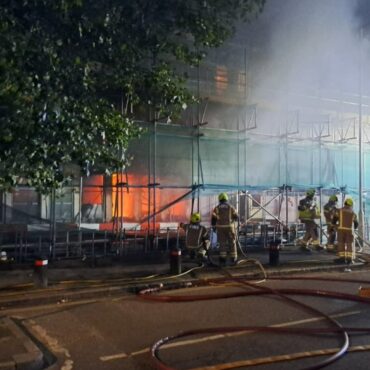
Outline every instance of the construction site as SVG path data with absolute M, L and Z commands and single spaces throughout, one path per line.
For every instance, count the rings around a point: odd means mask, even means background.
M 333 66 L 338 50 L 330 33 L 314 53 L 309 37 L 305 51 L 289 53 L 282 44 L 279 53 L 271 53 L 261 46 L 252 37 L 255 28 L 251 26 L 247 34 L 240 33 L 222 48 L 211 50 L 206 60 L 196 68 L 176 65 L 178 72 L 188 76 L 188 87 L 198 99 L 198 104 L 187 108 L 180 119 L 173 123 L 169 118 L 136 123 L 144 128 L 142 136 L 132 142 L 126 155 L 131 164 L 110 176 L 92 171 L 89 176 L 82 176 L 78 168 L 73 168 L 74 182 L 62 191 L 45 196 L 28 187 L 20 185 L 14 192 L 1 194 L 0 221 L 0 248 L 18 262 L 27 262 L 37 254 L 46 254 L 56 259 L 109 255 L 123 257 L 136 252 L 148 254 L 181 245 L 183 236 L 178 224 L 188 221 L 191 213 L 200 212 L 203 225 L 210 226 L 211 210 L 217 205 L 219 192 L 226 192 L 239 215 L 238 231 L 240 243 L 246 250 L 249 246 L 265 248 L 271 238 L 279 237 L 282 244 L 295 245 L 303 230 L 298 215 L 297 205 L 308 189 L 315 189 L 316 202 L 321 210 L 331 195 L 338 195 L 340 207 L 347 196 L 353 198 L 359 219 L 358 244 L 369 239 L 370 195 L 370 176 L 367 166 L 370 154 L 369 87 L 365 83 L 369 75 L 369 41 L 361 27 L 355 32 L 348 27 L 342 32 L 351 42 L 350 51 L 341 54 L 341 61 Z M 321 243 L 326 244 L 325 220 L 322 216 L 318 221 Z M 262 28 L 269 16 L 268 12 L 253 26 Z M 314 18 L 318 24 L 315 32 L 320 32 L 320 16 Z M 291 36 L 284 43 L 297 41 Z M 275 38 L 283 38 L 283 34 L 275 33 Z M 290 55 L 289 62 L 283 56 Z
M 1 120 L 0 193 L 0 369 L 205 370 L 240 369 L 368 369 L 370 358 L 369 312 L 370 296 L 370 22 L 369 0 L 228 0 L 52 1 L 7 1 L 0 5 L 0 38 L 8 49 L 0 52 L 0 72 L 9 69 L 6 82 L 0 81 L 0 92 L 10 107 L 7 120 Z M 35 74 L 41 65 L 46 74 Z M 1 100 L 0 112 L 7 112 Z

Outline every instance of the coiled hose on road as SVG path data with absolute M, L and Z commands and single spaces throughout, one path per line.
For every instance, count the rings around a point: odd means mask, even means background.
M 323 312 L 290 297 L 290 295 L 302 295 L 338 299 L 358 302 L 370 304 L 370 299 L 349 294 L 323 290 L 299 289 L 275 289 L 260 286 L 255 283 L 249 282 L 247 278 L 243 277 L 234 277 L 227 270 L 223 270 L 227 277 L 212 279 L 203 282 L 202 285 L 208 285 L 214 283 L 224 283 L 235 282 L 243 285 L 242 286 L 255 289 L 252 291 L 248 291 L 217 294 L 174 296 L 153 294 L 158 293 L 163 289 L 159 288 L 145 289 L 139 293 L 139 297 L 146 300 L 165 302 L 184 302 L 204 300 L 222 299 L 245 296 L 268 295 L 275 295 L 292 305 L 297 306 L 306 311 L 322 317 L 334 326 L 333 328 L 318 328 L 302 329 L 274 327 L 259 327 L 249 326 L 210 328 L 186 331 L 173 336 L 160 339 L 151 347 L 151 357 L 156 368 L 160 370 L 176 370 L 176 368 L 170 366 L 161 360 L 159 354 L 160 348 L 165 344 L 176 339 L 202 334 L 221 334 L 245 331 L 286 334 L 313 334 L 334 333 L 339 335 L 342 339 L 342 344 L 340 348 L 332 353 L 326 352 L 330 356 L 314 365 L 304 368 L 304 370 L 320 369 L 338 360 L 345 355 L 349 348 L 349 333 L 357 332 L 366 333 L 370 333 L 370 328 L 343 328 L 339 322 Z M 344 279 L 309 277 L 275 277 L 270 280 L 307 280 L 341 282 L 365 284 L 370 284 L 370 281 L 350 279 Z M 252 361 L 248 360 L 231 363 L 198 368 L 195 370 L 206 370 L 211 369 L 216 370 L 229 369 L 246 366 Z

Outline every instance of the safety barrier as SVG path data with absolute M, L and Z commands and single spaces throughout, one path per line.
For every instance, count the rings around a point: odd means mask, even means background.
M 184 233 L 178 228 L 174 229 L 168 228 L 163 229 L 157 229 L 153 232 L 148 230 L 123 230 L 117 234 L 109 231 L 85 230 L 76 230 L 58 231 L 54 236 L 48 231 L 26 231 L 0 232 L 0 250 L 5 252 L 9 258 L 13 258 L 16 263 L 28 263 L 33 261 L 34 257 L 40 255 L 48 256 L 52 260 L 96 258 L 110 256 L 116 256 L 124 258 L 130 254 L 149 254 L 154 251 L 167 252 L 174 246 L 178 248 L 184 246 Z
M 0 251 L 6 252 L 7 257 L 17 263 L 29 263 L 38 255 L 48 256 L 50 260 L 79 259 L 107 257 L 116 257 L 124 259 L 131 255 L 156 255 L 170 251 L 174 247 L 182 250 L 185 245 L 185 232 L 179 228 L 172 228 L 166 227 L 153 230 L 146 230 L 124 229 L 117 234 L 109 231 L 87 230 L 73 230 L 59 231 L 52 237 L 50 231 L 22 231 L 0 232 Z M 239 235 L 239 246 L 244 249 L 255 246 L 268 248 L 270 242 L 280 239 L 282 231 L 277 224 L 248 224 L 248 226 L 241 229 Z M 287 238 L 288 242 L 296 240 L 303 235 L 304 229 L 303 224 L 292 224 Z M 366 243 L 363 248 L 363 252 L 370 253 L 370 248 Z
M 44 255 L 56 259 L 80 258 L 86 255 L 94 255 L 98 252 L 104 255 L 108 254 L 112 236 L 106 231 L 67 230 L 69 231 L 57 232 L 53 238 L 48 231 L 4 233 L 0 233 L 0 241 L 1 239 L 0 249 L 6 251 L 8 255 L 12 257 L 18 263 L 30 262 L 37 255 Z
M 243 247 L 252 246 L 262 246 L 266 248 L 268 247 L 270 241 L 274 241 L 282 238 L 288 242 L 292 243 L 299 237 L 303 236 L 304 230 L 304 225 L 300 223 L 295 223 L 289 224 L 289 230 L 283 230 L 280 224 L 274 223 L 249 223 L 240 227 L 239 238 L 240 242 Z

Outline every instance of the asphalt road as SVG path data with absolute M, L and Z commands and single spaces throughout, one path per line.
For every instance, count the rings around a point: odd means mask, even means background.
M 144 301 L 133 295 L 80 302 L 11 310 L 8 314 L 20 319 L 45 346 L 58 357 L 62 368 L 83 370 L 98 369 L 143 370 L 156 368 L 150 356 L 149 349 L 152 344 L 161 338 L 174 335 L 184 331 L 208 328 L 252 326 L 277 326 L 283 328 L 327 328 L 334 327 L 321 314 L 292 303 L 280 297 L 265 295 L 176 303 Z M 323 360 L 329 356 L 319 355 L 321 350 L 335 350 L 341 346 L 343 339 L 341 334 L 276 333 L 248 331 L 225 334 L 209 333 L 184 337 L 165 345 L 160 351 L 161 358 L 171 367 L 181 369 L 207 369 L 207 366 L 251 360 L 269 364 L 248 367 L 248 369 L 305 369 Z M 291 297 L 333 317 L 345 327 L 370 327 L 370 306 L 363 303 L 307 296 Z M 350 346 L 354 352 L 348 353 L 326 369 L 368 369 L 370 358 L 370 334 L 350 333 Z M 275 288 L 324 289 L 358 295 L 358 286 L 366 284 L 299 280 L 269 280 L 258 285 Z M 223 286 L 197 287 L 167 292 L 170 296 L 226 293 L 250 290 L 250 288 L 238 287 L 233 284 Z M 370 280 L 369 271 L 355 271 L 351 273 L 327 273 L 304 276 L 331 277 Z M 289 355 L 288 360 L 282 361 L 282 355 Z M 303 357 L 293 361 L 292 357 Z

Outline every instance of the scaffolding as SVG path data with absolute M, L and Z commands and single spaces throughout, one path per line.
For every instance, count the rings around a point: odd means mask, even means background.
M 16 195 L 2 194 L 1 222 L 3 228 L 12 223 L 43 224 L 49 227 L 51 245 L 57 245 L 58 231 L 66 225 L 73 225 L 81 232 L 94 228 L 98 231 L 112 233 L 121 251 L 124 247 L 128 236 L 143 241 L 144 250 L 157 249 L 160 236 L 167 240 L 174 235 L 177 243 L 179 238 L 178 223 L 187 220 L 192 212 L 199 211 L 205 224 L 209 224 L 211 209 L 216 205 L 218 192 L 227 192 L 246 225 L 247 235 L 250 224 L 253 234 L 260 233 L 261 225 L 273 225 L 274 231 L 289 237 L 299 228 L 296 206 L 298 200 L 308 188 L 316 188 L 321 207 L 332 193 L 339 194 L 342 201 L 347 194 L 354 198 L 357 208 L 360 188 L 358 147 L 360 118 L 354 111 L 359 105 L 356 96 L 329 93 L 330 99 L 316 93 L 306 93 L 304 97 L 313 105 L 325 105 L 320 114 L 308 113 L 307 109 L 279 110 L 263 101 L 259 104 L 249 104 L 251 84 L 247 79 L 249 75 L 246 49 L 240 66 L 233 72 L 222 66 L 209 64 L 195 68 L 185 67 L 189 77 L 189 86 L 198 97 L 200 103 L 186 111 L 183 122 L 176 124 L 156 119 L 149 122 L 136 122 L 144 129 L 142 137 L 131 142 L 127 155 L 133 158 L 130 165 L 110 177 L 97 174 L 78 179 L 73 185 L 64 189 L 62 196 L 40 199 L 40 213 L 26 216 L 34 201 L 24 204 L 14 202 Z M 366 227 L 370 214 L 370 173 L 363 171 L 363 201 Z M 370 123 L 365 121 L 361 131 L 363 138 L 363 163 L 368 163 L 370 148 Z M 230 111 L 221 122 L 212 110 L 212 102 L 227 104 Z M 295 96 L 300 92 L 290 91 L 287 98 Z M 67 196 L 70 201 L 62 205 Z M 365 227 L 367 239 L 369 230 Z
M 237 116 L 238 130 L 230 130 L 209 128 L 203 121 L 193 126 L 169 124 L 160 122 L 139 122 L 145 132 L 142 137 L 133 141 L 127 153 L 133 157 L 130 167 L 108 179 L 102 176 L 94 183 L 94 175 L 84 179 L 67 191 L 78 199 L 73 216 L 64 222 L 76 222 L 81 229 L 84 225 L 114 222 L 111 231 L 122 234 L 123 229 L 145 229 L 152 233 L 162 224 L 174 224 L 186 220 L 193 211 L 200 212 L 204 221 L 209 222 L 210 211 L 217 202 L 217 194 L 223 190 L 234 195 L 234 201 L 240 210 L 250 206 L 241 206 L 241 194 L 248 194 L 252 203 L 253 194 L 276 190 L 285 200 L 285 206 L 281 205 L 279 215 L 273 214 L 288 228 L 290 222 L 297 222 L 297 216 L 288 216 L 288 199 L 291 192 L 302 192 L 309 187 L 317 189 L 319 196 L 327 196 L 335 192 L 358 198 L 358 162 L 356 145 L 358 125 L 355 117 L 335 123 L 329 116 L 316 117 L 315 121 L 306 119 L 298 111 L 288 112 L 278 117 L 282 120 L 268 131 L 257 124 L 258 106 L 243 107 Z M 50 210 L 40 219 L 49 219 L 51 227 L 62 219 L 53 219 L 57 199 L 54 195 L 48 202 Z M 370 184 L 370 174 L 364 173 L 365 214 L 368 218 L 367 195 Z M 364 159 L 366 164 L 369 154 L 369 147 L 365 144 Z M 3 223 L 9 222 L 3 206 Z

